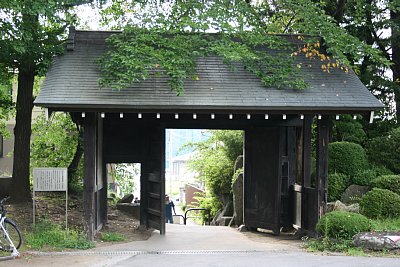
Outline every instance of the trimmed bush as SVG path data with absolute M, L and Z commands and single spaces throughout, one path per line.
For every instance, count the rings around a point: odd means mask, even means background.
M 372 226 L 370 220 L 366 217 L 360 214 L 342 211 L 332 211 L 332 212 L 325 214 L 316 225 L 316 230 L 321 234 L 330 238 L 343 239 L 350 239 L 356 234 L 361 232 L 370 231 Z
M 391 170 L 384 166 L 380 165 L 374 165 L 373 167 L 372 165 L 372 170 L 374 170 L 377 176 L 388 175 L 392 175 L 394 174 Z
M 328 181 L 328 201 L 335 201 L 341 199 L 341 197 L 343 193 L 347 187 L 349 183 L 349 176 L 339 173 L 331 173 L 333 174 L 329 174 Z
M 329 172 L 333 172 L 342 173 L 352 177 L 360 170 L 368 169 L 368 161 L 366 153 L 362 147 L 358 144 L 347 142 L 335 142 L 330 144 L 329 145 Z
M 368 192 L 361 198 L 360 205 L 360 212 L 369 218 L 378 218 L 382 219 L 387 218 L 394 218 L 400 215 L 400 195 L 386 189 L 374 188 Z
M 352 177 L 351 182 L 353 184 L 365 186 L 370 186 L 372 181 L 373 180 L 377 178 L 377 174 L 375 170 L 370 169 L 368 170 L 361 170 L 357 171 L 355 175 Z
M 382 175 L 373 180 L 371 183 L 372 186 L 378 188 L 391 190 L 391 191 L 396 193 L 400 195 L 400 175 Z

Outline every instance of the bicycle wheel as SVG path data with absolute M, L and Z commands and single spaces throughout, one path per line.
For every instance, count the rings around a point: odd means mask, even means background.
M 10 219 L 6 218 L 4 222 L 4 227 L 14 245 L 17 249 L 21 246 L 22 242 L 22 236 L 20 231 L 16 225 L 15 222 Z M 0 245 L 4 251 L 8 251 L 12 252 L 11 244 L 9 242 L 6 237 L 5 233 L 1 233 L 0 240 Z

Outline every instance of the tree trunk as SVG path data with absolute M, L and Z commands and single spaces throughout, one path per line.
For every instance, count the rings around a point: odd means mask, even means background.
M 31 126 L 31 122 L 33 103 L 33 91 L 35 71 L 33 67 L 27 67 L 19 70 L 18 77 L 18 88 L 16 108 L 16 122 L 14 130 L 14 139 L 13 166 L 12 183 L 11 194 L 13 202 L 21 202 L 31 200 L 30 189 L 30 148 Z
M 83 143 L 83 138 L 84 138 L 82 129 L 79 130 L 79 132 L 78 141 L 75 153 L 73 158 L 71 162 L 68 167 L 68 185 L 70 188 L 70 184 L 76 182 L 76 174 L 78 170 L 79 164 L 82 158 L 84 152 Z

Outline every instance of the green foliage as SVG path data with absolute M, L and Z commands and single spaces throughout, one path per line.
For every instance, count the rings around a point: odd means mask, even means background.
M 329 172 L 336 172 L 345 174 L 351 177 L 355 175 L 359 170 L 368 169 L 368 160 L 365 152 L 363 148 L 358 144 L 347 142 L 335 142 L 329 144 Z
M 95 242 L 87 241 L 84 233 L 74 230 L 70 229 L 66 231 L 58 225 L 53 224 L 46 220 L 47 221 L 40 222 L 35 225 L 32 232 L 27 234 L 25 239 L 29 247 L 33 249 L 52 248 L 63 249 L 67 248 L 76 249 L 89 249 L 95 247 Z
M 334 211 L 324 215 L 319 221 L 316 226 L 316 230 L 321 234 L 329 238 L 342 239 L 351 240 L 354 235 L 358 233 L 366 231 L 370 231 L 372 226 L 370 220 L 366 217 L 360 214 L 348 212 L 340 211 Z
M 112 164 L 108 174 L 116 183 L 117 184 L 120 191 L 115 193 L 120 194 L 115 197 L 123 197 L 124 195 L 133 193 L 134 190 L 136 185 L 134 183 L 134 177 L 140 175 L 140 171 L 138 165 L 134 163 L 122 163 L 118 164 Z
M 373 180 L 371 184 L 374 187 L 378 188 L 391 190 L 391 191 L 400 195 L 400 175 L 382 175 Z
M 386 189 L 374 188 L 368 192 L 361 198 L 360 205 L 360 209 L 361 213 L 370 218 L 377 218 L 381 219 L 388 218 L 394 218 L 400 216 L 400 195 Z
M 395 173 L 400 173 L 400 127 L 392 129 L 387 135 L 373 138 L 370 142 L 367 143 L 367 151 L 370 161 L 378 165 L 382 165 L 387 167 Z
M 343 252 L 347 252 L 347 253 L 352 255 L 357 252 L 357 255 L 360 255 L 359 251 L 356 251 L 352 244 L 352 240 L 344 239 L 336 240 L 338 239 L 332 239 L 328 237 L 325 237 L 321 239 L 317 239 L 305 240 L 305 246 L 307 250 L 312 252 L 317 251 L 324 251 Z
M 171 89 L 179 95 L 184 92 L 184 82 L 189 79 L 196 80 L 203 79 L 196 73 L 196 60 L 207 55 L 218 55 L 234 70 L 232 62 L 241 62 L 247 70 L 259 77 L 265 86 L 296 88 L 304 89 L 307 84 L 300 79 L 300 73 L 297 68 L 293 68 L 294 60 L 291 54 L 295 48 L 285 53 L 281 52 L 278 57 L 273 57 L 265 51 L 256 51 L 254 45 L 270 45 L 272 39 L 278 39 L 274 42 L 275 46 L 279 41 L 283 44 L 285 39 L 274 36 L 259 38 L 257 44 L 253 43 L 253 39 L 241 34 L 228 34 L 220 35 L 200 33 L 190 34 L 180 31 L 169 31 L 158 28 L 154 28 L 150 30 L 137 27 L 126 27 L 122 33 L 111 36 L 107 41 L 112 48 L 101 57 L 99 63 L 102 74 L 100 81 L 101 86 L 110 86 L 117 89 L 123 89 L 135 82 L 145 80 L 152 76 L 166 75 Z M 233 38 L 240 38 L 240 43 Z
M 334 124 L 332 130 L 332 138 L 334 142 L 339 141 L 337 142 L 344 141 L 351 142 L 355 143 L 362 144 L 366 137 L 366 134 L 360 121 L 356 120 L 353 119 L 351 115 L 342 115 L 338 121 L 334 121 Z
M 9 132 L 6 128 L 6 124 L 9 118 L 12 113 L 14 106 L 14 104 L 12 100 L 12 75 L 7 73 L 3 74 L 0 73 L 0 78 L 3 77 L 5 78 L 1 79 L 0 80 L 0 132 L 0 136 L 7 137 L 5 138 L 10 137 L 10 133 Z M 0 70 L 1 72 L 1 67 Z
M 235 61 L 241 62 L 247 70 L 255 74 L 268 87 L 274 86 L 280 88 L 298 88 L 303 89 L 307 87 L 298 69 L 303 66 L 294 64 L 294 56 L 301 54 L 295 51 L 303 51 L 305 56 L 313 60 L 313 54 L 320 60 L 319 53 L 307 45 L 303 47 L 293 47 L 286 50 L 284 38 L 270 33 L 307 33 L 311 36 L 300 37 L 306 44 L 319 43 L 313 36 L 323 36 L 327 52 L 335 57 L 335 61 L 323 55 L 325 71 L 329 71 L 332 66 L 350 65 L 347 55 L 351 55 L 357 61 L 367 54 L 372 61 L 388 63 L 376 50 L 350 35 L 325 14 L 321 6 L 310 0 L 292 1 L 247 1 L 239 0 L 205 1 L 171 1 L 161 6 L 158 1 L 129 1 L 115 1 L 102 12 L 105 26 L 115 21 L 120 28 L 124 27 L 123 33 L 110 39 L 112 50 L 101 59 L 100 64 L 103 76 L 101 84 L 120 89 L 140 80 L 144 80 L 154 73 L 162 73 L 168 76 L 171 89 L 181 94 L 184 88 L 184 80 L 189 79 L 203 79 L 195 74 L 196 59 L 205 55 L 212 54 L 220 56 L 229 65 Z M 283 50 L 282 54 L 271 57 L 271 50 Z M 203 34 L 207 32 L 218 32 L 218 35 Z M 125 14 L 134 9 L 137 12 L 130 12 L 129 17 Z M 270 50 L 260 50 L 261 45 Z
M 377 177 L 377 173 L 375 170 L 371 169 L 366 169 L 368 170 L 361 170 L 357 171 L 353 177 L 352 176 L 351 183 L 353 184 L 366 186 L 370 186 L 371 185 L 371 181 Z
M 377 219 L 372 221 L 373 223 L 373 230 L 376 231 L 398 231 L 400 228 L 400 218 L 389 218 L 387 219 Z
M 189 145 L 193 147 L 197 153 L 196 155 L 189 163 L 190 168 L 200 174 L 199 180 L 200 179 L 206 183 L 206 187 L 212 195 L 225 194 L 231 194 L 231 187 L 234 163 L 237 157 L 243 153 L 243 133 L 240 131 L 223 131 L 217 130 L 210 133 L 212 133 L 210 138 L 201 142 L 190 144 Z
M 124 236 L 118 233 L 110 232 L 104 232 L 106 233 L 101 233 L 101 240 L 105 242 L 118 242 L 125 241 L 126 239 Z
M 341 196 L 349 184 L 350 179 L 348 175 L 343 174 L 339 173 L 331 173 L 333 174 L 329 174 L 328 181 L 328 201 L 332 202 L 333 201 L 340 200 Z
M 373 180 L 380 176 L 385 175 L 390 175 L 394 174 L 390 170 L 383 166 L 376 166 L 376 165 L 371 167 L 371 169 L 360 170 L 356 172 L 356 173 L 351 179 L 351 184 L 354 184 L 366 186 L 370 186 L 382 188 L 387 189 L 391 189 L 377 186 L 374 186 L 372 183 Z
M 71 120 L 70 116 L 63 113 L 56 113 L 51 121 L 47 121 L 44 115 L 40 115 L 32 126 L 31 149 L 31 167 L 68 167 L 74 156 L 77 146 L 79 135 L 75 123 Z M 69 189 L 73 192 L 80 191 L 82 184 L 81 178 L 83 177 L 83 166 L 81 164 L 76 176 L 69 180 Z
M 203 208 L 209 211 L 210 211 L 210 218 L 211 218 L 215 217 L 218 212 L 222 207 L 222 202 L 214 195 L 203 193 L 197 192 L 195 198 L 194 196 L 195 202 L 195 203 L 188 205 L 188 208 L 195 207 Z M 208 218 L 206 217 L 208 216 L 206 212 L 202 212 L 201 217 L 202 215 L 202 223 L 206 222 Z

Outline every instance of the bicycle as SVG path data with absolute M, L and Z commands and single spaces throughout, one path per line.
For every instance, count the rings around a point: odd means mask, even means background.
M 6 208 L 4 204 L 9 198 L 9 197 L 0 200 L 0 251 L 11 252 L 11 257 L 15 258 L 19 256 L 18 250 L 22 243 L 22 237 L 21 233 L 16 224 L 12 219 L 6 218 Z

